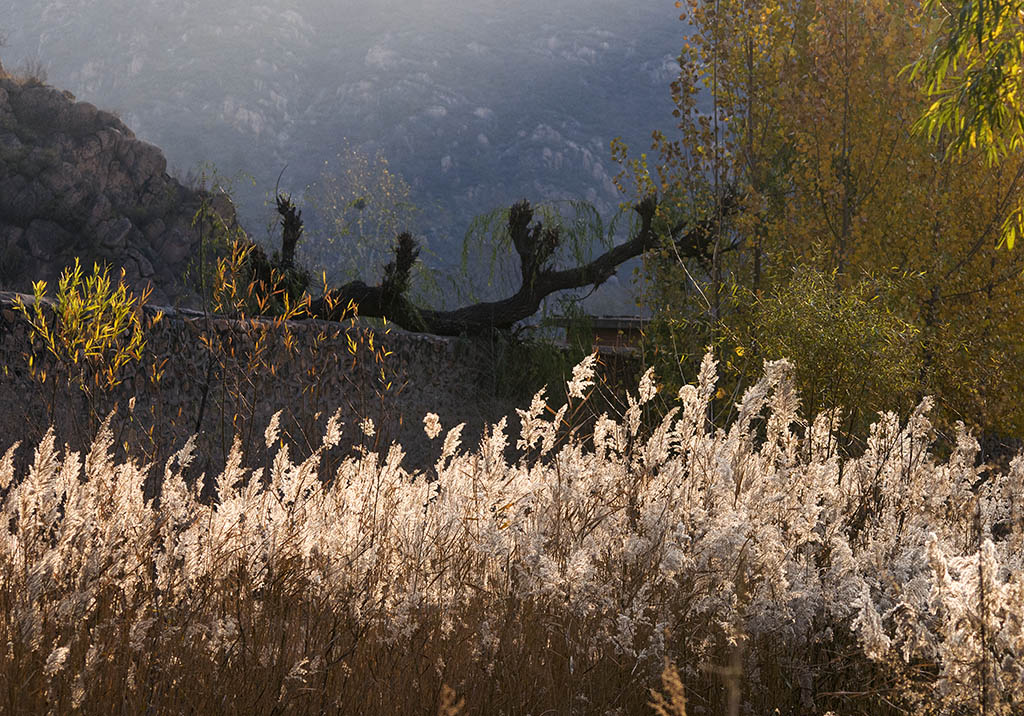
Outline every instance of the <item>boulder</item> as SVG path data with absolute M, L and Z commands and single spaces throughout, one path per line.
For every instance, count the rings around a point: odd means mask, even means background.
M 43 263 L 52 262 L 55 258 L 66 254 L 68 249 L 73 247 L 75 237 L 55 222 L 43 219 L 36 219 L 30 223 L 23 236 L 24 243 L 28 248 L 32 257 Z

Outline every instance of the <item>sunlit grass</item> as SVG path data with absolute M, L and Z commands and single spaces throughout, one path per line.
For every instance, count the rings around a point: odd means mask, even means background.
M 52 432 L 36 446 L 31 468 L 16 475 L 14 447 L 0 459 L 0 619 L 0 711 L 7 713 L 508 713 L 838 713 L 1013 713 L 1024 704 L 1024 594 L 1020 500 L 1024 461 L 995 476 L 975 466 L 976 443 L 964 435 L 947 461 L 931 456 L 926 403 L 901 424 L 894 415 L 880 418 L 861 457 L 841 460 L 835 455 L 834 415 L 802 423 L 787 363 L 773 363 L 740 402 L 737 421 L 727 430 L 709 430 L 704 423 L 717 369 L 709 356 L 696 384 L 680 391 L 678 408 L 650 427 L 639 416 L 657 389 L 649 372 L 619 418 L 599 417 L 586 441 L 562 420 L 588 393 L 593 363 L 581 364 L 568 387 L 569 409 L 550 410 L 541 394 L 519 416 L 519 437 L 507 437 L 504 419 L 471 451 L 461 446 L 461 426 L 441 426 L 433 414 L 423 424 L 438 446 L 435 466 L 410 473 L 397 444 L 381 453 L 357 450 L 324 481 L 319 464 L 348 428 L 331 419 L 319 450 L 295 464 L 271 424 L 264 435 L 272 457 L 259 468 L 244 468 L 237 443 L 206 502 L 185 475 L 191 444 L 167 462 L 160 497 L 146 503 L 141 489 L 148 465 L 111 460 L 111 432 L 104 424 L 87 456 L 61 450 Z M 514 444 L 524 456 L 511 463 L 506 457 Z

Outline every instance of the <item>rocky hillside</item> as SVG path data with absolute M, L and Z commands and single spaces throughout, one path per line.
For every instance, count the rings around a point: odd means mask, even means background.
M 304 188 L 327 174 L 344 177 L 348 147 L 373 157 L 378 151 L 413 188 L 411 202 L 424 210 L 410 229 L 427 241 L 424 264 L 460 274 L 463 237 L 474 216 L 525 198 L 535 203 L 568 199 L 588 200 L 608 218 L 623 199 L 611 181 L 619 169 L 609 154 L 609 141 L 620 134 L 637 153 L 649 149 L 651 129 L 674 127 L 669 84 L 678 73 L 676 59 L 686 31 L 671 0 L 516 0 L 372 0 L 0 0 L 0 27 L 7 40 L 0 54 L 11 72 L 28 63 L 44 67 L 51 82 L 103 107 L 116 109 L 138 135 L 164 149 L 173 173 L 182 175 L 208 161 L 234 183 L 233 192 L 243 224 L 261 241 L 274 209 L 266 202 L 282 168 L 288 165 L 280 186 L 301 201 L 308 245 L 330 232 L 318 230 L 316 203 L 302 198 Z M 474 275 L 479 296 L 500 297 L 489 292 L 490 269 L 485 259 Z M 602 312 L 631 312 L 632 300 Z M 308 266 L 315 275 L 332 266 Z
M 154 287 L 152 302 L 158 304 L 191 303 L 191 294 L 182 280 L 190 261 L 197 255 L 199 237 L 190 224 L 202 198 L 201 193 L 180 184 L 168 175 L 162 150 L 141 140 L 117 117 L 86 102 L 76 102 L 72 94 L 32 81 L 20 82 L 0 75 L 0 288 L 28 291 L 33 280 L 46 279 L 53 287 L 63 268 L 79 257 L 87 270 L 95 262 L 105 262 L 116 270 L 124 268 L 127 280 L 138 291 L 148 283 Z M 224 216 L 235 216 L 225 199 L 218 208 Z

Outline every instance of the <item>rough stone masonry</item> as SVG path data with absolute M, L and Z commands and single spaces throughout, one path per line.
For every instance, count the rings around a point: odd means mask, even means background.
M 343 449 L 361 445 L 386 451 L 392 441 L 400 442 L 407 455 L 406 465 L 430 466 L 440 450 L 440 440 L 433 443 L 424 435 L 423 418 L 428 411 L 439 414 L 446 430 L 465 421 L 464 445 L 474 448 L 484 426 L 511 412 L 516 404 L 496 398 L 481 369 L 491 363 L 475 342 L 406 332 L 396 327 L 387 332 L 355 321 L 336 323 L 308 320 L 285 323 L 268 319 L 232 320 L 191 310 L 146 306 L 142 320 L 147 340 L 141 361 L 133 361 L 121 371 L 124 381 L 113 390 L 96 392 L 94 412 L 103 418 L 113 409 L 116 444 L 156 462 L 157 468 L 195 432 L 202 471 L 217 470 L 237 434 L 248 457 L 263 458 L 263 433 L 273 414 L 282 410 L 281 425 L 295 456 L 319 445 L 327 418 L 340 409 L 343 422 Z M 53 424 L 60 444 L 66 442 L 74 449 L 87 451 L 96 429 L 90 422 L 90 400 L 68 376 L 67 366 L 60 365 L 33 336 L 28 322 L 14 306 L 15 293 L 0 291 L 0 455 L 17 440 L 32 447 Z M 358 425 L 365 416 L 374 420 L 375 435 L 366 437 Z M 390 353 L 380 362 L 368 348 L 371 335 L 377 354 Z M 36 371 L 29 370 L 28 356 L 34 354 Z M 380 381 L 381 370 L 391 387 L 385 390 Z M 33 296 L 20 296 L 30 306 Z

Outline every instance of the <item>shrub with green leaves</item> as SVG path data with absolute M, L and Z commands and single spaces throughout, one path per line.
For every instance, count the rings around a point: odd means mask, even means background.
M 862 442 L 873 416 L 884 410 L 908 411 L 923 395 L 922 349 L 917 326 L 905 316 L 911 314 L 904 304 L 908 279 L 894 280 L 867 276 L 855 279 L 848 275 L 822 271 L 806 261 L 771 282 L 770 287 L 756 292 L 731 279 L 723 284 L 719 296 L 717 321 L 713 320 L 706 304 L 711 289 L 693 276 L 689 285 L 662 292 L 665 305 L 655 306 L 655 316 L 645 336 L 645 356 L 665 378 L 665 386 L 675 391 L 696 368 L 703 353 L 709 346 L 720 359 L 722 376 L 707 417 L 722 426 L 734 418 L 738 399 L 759 373 L 764 361 L 788 359 L 798 366 L 794 378 L 808 414 L 840 410 L 844 419 L 835 424 L 845 449 Z
M 847 436 L 864 434 L 869 423 L 880 410 L 909 410 L 920 396 L 914 395 L 921 370 L 916 327 L 895 311 L 897 287 L 889 282 L 867 278 L 854 281 L 804 265 L 795 268 L 790 278 L 759 299 L 754 299 L 748 342 L 757 357 L 767 360 L 790 359 L 796 366 L 795 381 L 808 414 L 840 409 L 844 411 Z

